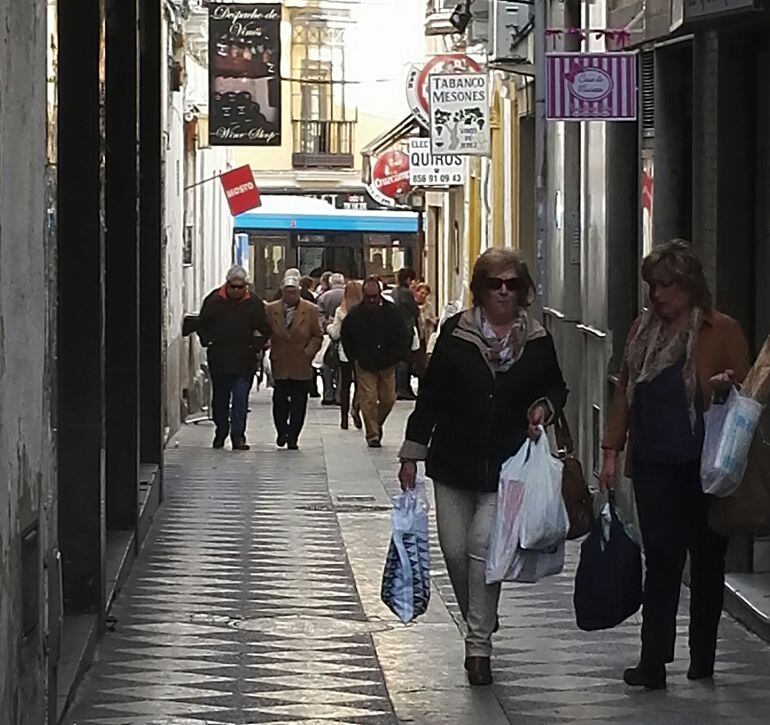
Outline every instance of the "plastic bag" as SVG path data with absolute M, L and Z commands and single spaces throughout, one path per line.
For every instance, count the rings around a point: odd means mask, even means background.
M 642 603 L 642 567 L 641 550 L 638 544 L 630 538 L 615 510 L 614 500 L 611 496 L 610 502 L 594 523 L 592 531 L 582 544 L 580 558 L 575 580 L 574 601 L 577 625 L 581 630 L 588 631 L 610 629 L 620 624 L 639 610 Z
M 416 487 L 393 498 L 392 535 L 382 579 L 381 594 L 382 601 L 406 624 L 426 612 L 430 598 L 430 554 L 428 528 L 428 504 L 424 483 L 418 482 Z
M 566 538 L 569 528 L 569 519 L 562 493 L 563 462 L 552 456 L 547 436 L 543 430 L 537 442 L 528 442 L 529 456 L 523 474 L 525 489 L 519 525 L 519 546 L 524 549 L 539 551 L 550 549 Z
M 536 583 L 546 577 L 556 575 L 563 571 L 565 560 L 565 541 L 561 540 L 558 544 L 548 549 L 539 551 L 526 550 L 521 548 L 517 550 L 509 571 L 505 576 L 504 581 L 523 583 Z
M 705 428 L 705 437 L 701 462 L 701 483 L 704 492 L 719 497 L 731 496 L 737 491 L 746 472 L 749 453 L 763 409 L 762 405 L 755 400 L 739 394 L 736 390 L 732 389 L 726 404 L 713 406 L 704 416 Z
M 528 458 L 529 446 L 526 442 L 516 455 L 503 464 L 500 475 L 495 516 L 489 543 L 486 565 L 486 582 L 490 584 L 506 580 L 519 547 L 519 517 L 524 496 L 525 486 L 523 482 L 524 469 Z

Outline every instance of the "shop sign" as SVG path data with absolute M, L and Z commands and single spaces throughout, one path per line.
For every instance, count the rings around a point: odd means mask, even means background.
M 547 119 L 559 121 L 635 121 L 637 117 L 637 56 L 633 53 L 548 53 L 547 58 Z
M 232 216 L 237 216 L 261 205 L 260 194 L 254 179 L 252 170 L 249 164 L 222 174 L 220 178 Z
M 411 112 L 414 116 L 425 128 L 429 127 L 430 120 L 429 99 L 429 78 L 434 73 L 454 73 L 481 72 L 482 68 L 476 61 L 466 55 L 457 53 L 434 56 L 424 67 L 412 66 L 409 71 L 407 78 L 407 98 Z
M 431 153 L 431 144 L 429 138 L 414 138 L 409 140 L 410 183 L 414 187 L 437 187 L 458 186 L 464 184 L 465 170 L 465 160 L 463 156 L 452 154 L 435 155 Z
M 395 206 L 399 198 L 407 194 L 411 189 L 409 163 L 409 156 L 401 151 L 393 150 L 380 155 L 373 164 L 369 192 L 378 203 L 389 206 Z
M 683 0 L 684 8 L 684 18 L 685 22 L 706 19 L 731 13 L 750 11 L 756 9 L 756 4 L 754 0 Z
M 467 156 L 481 156 L 488 155 L 490 151 L 489 116 L 489 98 L 488 75 L 484 73 L 466 73 L 464 74 L 432 74 L 429 79 L 431 148 L 432 152 L 437 155 L 455 154 Z
M 280 76 L 281 54 L 281 4 L 209 3 L 209 74 L 210 144 L 222 146 L 281 146 L 281 81 Z

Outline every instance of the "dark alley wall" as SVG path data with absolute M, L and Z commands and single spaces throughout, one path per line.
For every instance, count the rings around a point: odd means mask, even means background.
M 50 301 L 55 288 L 49 270 L 52 251 L 46 209 L 47 148 L 46 69 L 47 65 L 46 0 L 0 0 L 0 221 L 0 722 L 36 725 L 45 721 L 47 666 L 44 653 L 44 631 L 48 589 L 43 557 L 54 539 L 56 506 L 51 413 L 52 395 Z

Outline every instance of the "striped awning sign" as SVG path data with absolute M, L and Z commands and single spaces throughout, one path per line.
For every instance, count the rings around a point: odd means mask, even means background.
M 637 54 L 632 52 L 612 53 L 549 53 L 546 58 L 547 74 L 547 119 L 557 121 L 637 121 Z

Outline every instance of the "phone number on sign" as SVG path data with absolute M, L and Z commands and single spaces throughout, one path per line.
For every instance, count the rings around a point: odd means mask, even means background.
M 433 184 L 458 185 L 463 183 L 463 178 L 461 174 L 455 173 L 450 174 L 414 174 L 412 180 L 414 185 L 428 185 Z

